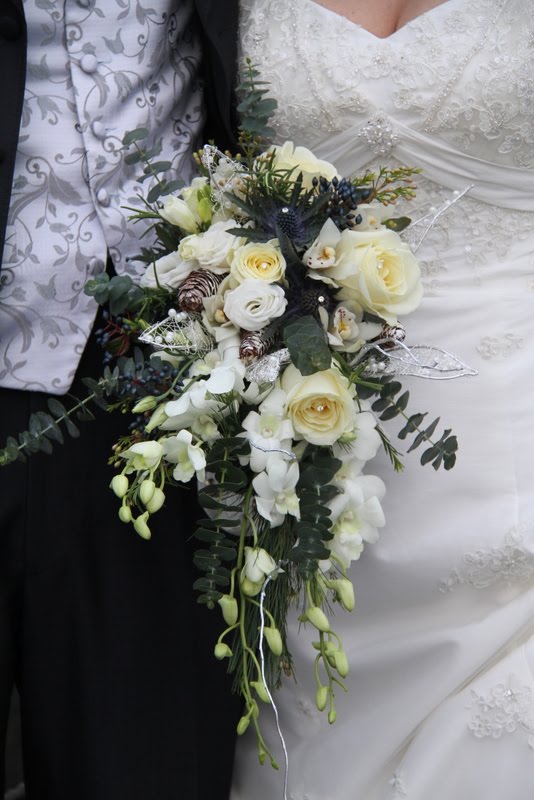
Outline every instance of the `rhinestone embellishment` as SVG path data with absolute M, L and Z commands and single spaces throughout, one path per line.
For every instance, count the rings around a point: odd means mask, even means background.
M 398 143 L 400 138 L 392 126 L 388 117 L 381 112 L 378 112 L 364 125 L 357 136 L 366 142 L 371 150 L 377 155 L 389 155 L 392 150 Z

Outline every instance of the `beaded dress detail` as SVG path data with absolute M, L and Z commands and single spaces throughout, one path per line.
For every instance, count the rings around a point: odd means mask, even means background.
M 344 176 L 395 163 L 422 167 L 416 199 L 399 210 L 416 220 L 471 186 L 469 192 L 434 224 L 417 252 L 426 286 L 422 305 L 406 322 L 406 344 L 439 345 L 479 372 L 476 377 L 439 382 L 403 377 L 414 410 L 426 410 L 454 429 L 460 444 L 457 465 L 449 472 L 434 473 L 406 453 L 404 474 L 397 476 L 383 454 L 370 463 L 386 482 L 385 525 L 380 540 L 350 567 L 356 590 L 356 610 L 335 618 L 350 664 L 347 695 L 339 693 L 337 722 L 331 726 L 308 700 L 314 697 L 311 632 L 291 621 L 289 646 L 295 658 L 295 680 L 288 679 L 275 698 L 289 757 L 288 796 L 292 800 L 479 800 L 532 800 L 534 789 L 534 753 L 529 745 L 534 728 L 534 498 L 531 455 L 534 450 L 534 175 L 534 3 L 530 0 L 448 0 L 413 20 L 384 40 L 312 0 L 241 0 L 240 51 L 256 63 L 279 103 L 274 123 L 278 141 L 289 139 L 333 163 Z M 243 736 L 238 743 L 232 800 L 285 800 L 282 773 L 258 764 L 254 736 Z M 264 732 L 282 765 L 283 757 L 274 718 Z M 397 429 L 392 423 L 387 430 L 395 442 Z

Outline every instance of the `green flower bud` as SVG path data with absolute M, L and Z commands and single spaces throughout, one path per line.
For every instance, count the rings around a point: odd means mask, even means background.
M 281 656 L 283 649 L 283 644 L 281 635 L 278 629 L 274 627 L 268 626 L 264 628 L 264 635 L 268 645 L 272 653 L 277 656 Z
M 330 632 L 330 624 L 326 615 L 322 610 L 322 609 L 316 606 L 312 606 L 307 609 L 305 613 L 306 619 L 314 625 L 319 630 L 323 632 Z
M 237 622 L 238 616 L 238 605 L 236 599 L 230 595 L 224 595 L 219 598 L 218 602 L 221 608 L 224 619 L 227 625 L 232 626 Z
M 119 510 L 118 515 L 120 520 L 125 523 L 130 523 L 133 519 L 130 507 L 124 504 Z
M 253 719 L 257 720 L 259 716 L 259 709 L 258 705 L 255 700 L 252 700 L 249 707 L 249 712 L 250 714 Z
M 262 701 L 266 703 L 270 703 L 270 698 L 267 692 L 265 685 L 262 681 L 251 681 L 250 684 L 254 689 Z
M 317 691 L 316 698 L 316 705 L 319 711 L 323 711 L 326 706 L 328 698 L 328 686 L 320 686 Z
M 338 672 L 343 678 L 347 677 L 349 670 L 349 665 L 348 660 L 346 654 L 343 650 L 338 650 L 333 653 L 333 658 L 335 666 Z
M 337 718 L 337 714 L 335 710 L 336 709 L 331 709 L 328 714 L 328 720 L 329 724 L 334 724 Z
M 250 716 L 242 716 L 238 723 L 236 731 L 238 735 L 243 735 L 249 726 L 250 722 Z
M 146 396 L 141 399 L 132 409 L 132 413 L 143 413 L 150 410 L 154 409 L 157 404 L 157 399 L 153 396 Z
M 258 755 L 259 761 L 261 765 L 265 765 L 264 764 L 267 758 L 267 753 L 261 742 L 258 742 Z
M 222 642 L 218 642 L 214 649 L 214 653 L 215 657 L 219 660 L 223 660 L 225 658 L 229 658 L 232 656 L 232 652 L 229 646 Z
M 149 516 L 149 512 L 145 512 L 133 521 L 134 528 L 136 531 L 143 539 L 148 540 L 151 538 L 151 533 L 150 529 L 147 524 L 147 520 Z
M 355 604 L 354 587 L 350 580 L 344 578 L 336 579 L 329 582 L 329 587 L 334 590 L 341 604 L 345 610 L 350 611 L 354 610 Z
M 147 510 L 151 514 L 153 514 L 160 510 L 164 503 L 165 499 L 165 494 L 160 488 L 156 487 L 153 495 L 150 501 L 146 505 Z
M 241 577 L 240 582 L 241 588 L 244 594 L 248 596 L 254 597 L 260 592 L 263 585 L 263 581 L 256 583 L 245 577 Z
M 117 497 L 122 499 L 126 494 L 128 490 L 129 486 L 129 482 L 127 477 L 123 474 L 119 474 L 114 476 L 110 484 L 110 487 Z
M 148 422 L 145 427 L 145 431 L 148 433 L 160 426 L 163 422 L 167 420 L 168 418 L 165 412 L 165 408 L 167 403 L 166 402 L 161 404 L 156 408 Z
M 140 487 L 139 494 L 141 501 L 146 507 L 153 497 L 156 486 L 153 480 L 149 479 L 142 480 Z

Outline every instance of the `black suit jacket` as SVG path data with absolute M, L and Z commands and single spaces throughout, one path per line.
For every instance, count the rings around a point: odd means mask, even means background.
M 203 51 L 203 75 L 208 116 L 204 139 L 213 138 L 221 148 L 236 149 L 233 92 L 236 72 L 237 44 L 238 0 L 195 0 L 195 7 L 200 29 Z M 3 249 L 24 92 L 26 69 L 27 36 L 22 0 L 0 0 L 0 106 L 3 118 L 0 127 L 0 255 Z

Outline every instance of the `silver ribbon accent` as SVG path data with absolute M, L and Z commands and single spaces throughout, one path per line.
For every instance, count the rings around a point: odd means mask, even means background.
M 265 659 L 263 649 L 265 622 L 264 607 L 265 593 L 269 583 L 282 569 L 283 562 L 278 562 L 276 568 L 267 576 L 261 591 L 260 598 L 260 633 L 259 644 L 261 671 L 263 682 L 275 715 L 276 725 L 279 737 L 283 748 L 285 765 L 284 776 L 283 800 L 288 800 L 287 789 L 288 791 L 289 758 L 286 743 L 279 722 L 279 713 L 271 692 L 267 683 L 265 669 Z

